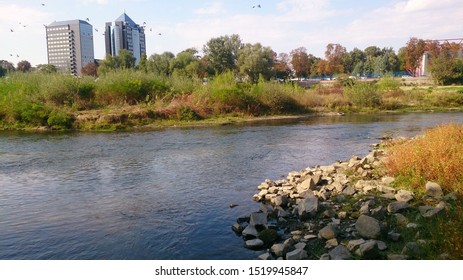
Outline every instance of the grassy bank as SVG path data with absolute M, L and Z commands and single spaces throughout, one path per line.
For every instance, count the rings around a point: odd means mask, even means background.
M 13 73 L 0 80 L 0 129 L 27 129 L 40 127 L 48 129 L 109 130 L 125 129 L 134 127 L 199 122 L 208 122 L 230 118 L 245 118 L 262 116 L 295 115 L 316 112 L 374 112 L 384 110 L 409 111 L 416 110 L 436 110 L 461 109 L 463 105 L 463 87 L 439 87 L 405 84 L 403 80 L 385 77 L 378 81 L 358 81 L 342 78 L 330 83 L 321 83 L 307 89 L 300 87 L 295 83 L 281 83 L 261 80 L 256 84 L 243 82 L 230 71 L 207 81 L 188 78 L 176 75 L 168 77 L 155 75 L 133 70 L 119 70 L 102 75 L 96 79 L 89 77 L 76 78 L 70 75 L 33 73 Z
M 425 190 L 423 186 L 429 181 L 438 182 L 443 189 L 445 194 L 452 194 L 447 201 L 446 212 L 427 222 L 420 230 L 419 239 L 430 240 L 427 244 L 427 258 L 436 259 L 436 252 L 446 252 L 453 259 L 463 259 L 463 235 L 461 231 L 463 227 L 463 152 L 463 125 L 449 124 L 428 130 L 421 136 L 410 140 L 397 142 L 389 148 L 387 160 L 385 164 L 387 171 L 396 178 L 396 184 L 397 188 L 411 189 L 417 196 L 417 200 L 423 197 Z

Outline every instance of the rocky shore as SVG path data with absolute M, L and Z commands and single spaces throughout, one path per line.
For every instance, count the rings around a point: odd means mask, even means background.
M 349 259 L 388 259 L 392 260 L 419 259 L 422 251 L 431 240 L 422 239 L 421 229 L 423 224 L 428 222 L 446 209 L 447 203 L 456 198 L 454 193 L 445 195 L 437 183 L 427 182 L 419 193 L 393 187 L 394 178 L 387 176 L 382 169 L 382 163 L 385 158 L 384 143 L 376 145 L 368 155 L 362 158 L 355 156 L 346 161 L 339 161 L 329 166 L 319 166 L 289 173 L 286 179 L 274 181 L 267 180 L 258 186 L 258 193 L 252 197 L 259 205 L 259 210 L 244 217 L 238 218 L 232 229 L 243 238 L 245 248 L 265 251 L 259 258 L 264 260 L 275 259 L 297 260 L 306 259 L 338 260 Z M 446 253 L 441 251 L 439 258 L 446 259 Z

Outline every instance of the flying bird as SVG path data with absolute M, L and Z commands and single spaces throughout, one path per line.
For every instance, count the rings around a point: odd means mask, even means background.
M 40 5 L 45 6 L 45 4 L 43 3 Z
M 86 21 L 90 21 L 89 18 L 86 18 Z
M 160 36 L 163 34 L 159 33 L 157 34 Z
M 10 29 L 10 32 L 14 32 L 14 30 Z
M 93 29 L 97 32 L 98 32 L 98 29 L 96 28 Z

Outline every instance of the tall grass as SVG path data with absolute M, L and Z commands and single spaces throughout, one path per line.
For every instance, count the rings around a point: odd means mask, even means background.
M 434 181 L 440 184 L 447 192 L 456 191 L 463 195 L 463 125 L 453 124 L 446 124 L 426 131 L 422 137 L 418 137 L 404 143 L 392 146 L 389 151 L 389 155 L 385 165 L 391 175 L 407 177 L 413 188 L 421 189 L 426 181 Z
M 420 230 L 422 238 L 433 240 L 426 245 L 427 258 L 434 259 L 442 252 L 448 253 L 450 259 L 463 259 L 463 236 L 461 232 L 463 225 L 463 140 L 463 125 L 452 124 L 442 125 L 426 131 L 423 136 L 394 145 L 389 148 L 385 166 L 390 174 L 397 177 L 398 187 L 412 187 L 417 194 L 423 194 L 426 181 L 433 181 L 439 183 L 446 193 L 456 192 L 457 201 L 447 201 L 446 212 L 426 222 Z

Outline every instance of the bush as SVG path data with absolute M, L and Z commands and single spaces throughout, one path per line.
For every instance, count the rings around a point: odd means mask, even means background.
M 201 118 L 201 116 L 199 115 L 188 106 L 186 105 L 182 105 L 177 108 L 176 113 L 177 119 L 183 121 L 187 121 L 200 120 Z
M 46 126 L 50 110 L 43 105 L 31 103 L 26 103 L 22 104 L 15 109 L 17 109 L 15 113 L 17 120 L 21 122 L 29 125 L 42 126 Z
M 71 115 L 61 110 L 55 109 L 49 114 L 47 121 L 47 124 L 51 127 L 55 129 L 68 129 L 72 128 L 75 118 Z
M 382 77 L 381 78 L 377 83 L 379 90 L 384 91 L 399 91 L 400 89 L 400 82 L 398 79 L 394 79 L 394 77 L 387 75 Z
M 347 96 L 352 103 L 357 106 L 362 107 L 369 107 L 373 108 L 378 107 L 382 104 L 382 96 L 376 84 L 367 82 L 360 82 L 355 84 L 351 87 L 346 87 L 344 90 Z

